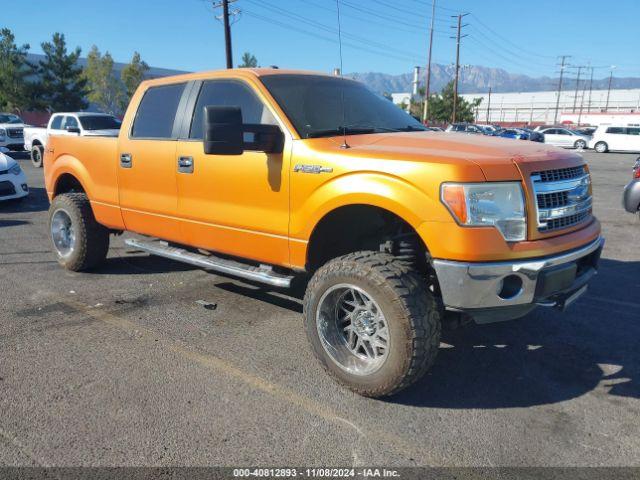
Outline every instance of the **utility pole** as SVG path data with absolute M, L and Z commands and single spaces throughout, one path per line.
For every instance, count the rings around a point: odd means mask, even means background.
M 229 9 L 228 0 L 222 0 L 223 12 L 224 31 L 225 43 L 226 61 L 226 65 L 227 69 L 233 69 L 232 51 L 231 40 L 231 35 L 229 17 Z
M 571 57 L 567 55 L 561 56 L 560 73 L 558 89 L 558 94 L 556 104 L 554 119 L 554 125 L 557 124 L 557 120 L 559 109 L 560 100 L 562 89 L 563 75 L 566 62 L 566 59 Z
M 591 66 L 590 69 L 589 91 L 589 93 L 587 107 L 587 112 L 589 112 L 590 114 L 591 104 L 592 95 L 593 83 L 594 67 Z
M 430 33 L 428 53 L 427 67 L 426 72 L 425 95 L 423 110 L 423 123 L 427 124 L 428 114 L 428 110 L 430 94 L 430 87 L 431 65 L 432 50 L 433 40 L 434 24 L 435 16 L 436 0 L 432 0 L 432 15 L 430 25 Z
M 487 114 L 486 124 L 490 124 L 490 110 L 491 98 L 492 88 L 490 85 L 488 93 Z
M 606 99 L 605 112 L 608 110 L 610 94 L 612 83 L 613 71 L 615 67 L 616 66 L 611 66 L 609 82 L 608 83 L 608 88 L 607 95 Z
M 586 96 L 586 93 L 587 85 L 585 80 L 582 95 L 581 99 L 579 113 L 577 126 L 580 127 L 583 111 L 584 104 L 584 100 Z
M 573 106 L 572 113 L 575 113 L 578 95 L 579 86 L 581 69 L 586 67 L 581 66 L 577 66 L 577 71 L 576 84 L 574 100 Z
M 454 91 L 453 106 L 452 123 L 456 122 L 457 107 L 458 95 L 458 85 L 460 65 L 460 45 L 461 39 L 468 35 L 461 35 L 461 29 L 468 24 L 462 25 L 462 18 L 469 13 L 464 13 L 456 16 L 452 16 L 453 18 L 457 17 L 457 33 L 456 37 L 450 37 L 456 39 L 456 61 L 455 70 Z M 456 28 L 456 27 L 452 26 L 452 28 Z

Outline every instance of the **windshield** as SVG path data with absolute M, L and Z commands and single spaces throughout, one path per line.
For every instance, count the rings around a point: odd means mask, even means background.
M 19 117 L 15 115 L 9 114 L 0 114 L 0 123 L 9 124 L 20 124 L 24 123 L 22 119 Z
M 79 119 L 82 126 L 84 130 L 95 130 L 116 129 L 120 129 L 122 123 L 117 119 L 110 116 L 98 115 L 93 116 L 80 116 Z
M 357 81 L 318 75 L 298 75 L 278 74 L 262 76 L 261 80 L 281 107 L 302 138 L 342 135 L 343 128 L 347 134 L 359 134 L 396 131 L 426 131 L 425 127 L 384 97 L 377 95 Z M 342 106 L 344 97 L 344 113 Z

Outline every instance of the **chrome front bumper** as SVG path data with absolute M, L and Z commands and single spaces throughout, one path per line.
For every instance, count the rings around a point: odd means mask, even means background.
M 563 307 L 568 298 L 575 299 L 574 294 L 583 289 L 596 271 L 599 258 L 605 239 L 600 237 L 591 243 L 581 248 L 554 256 L 510 262 L 470 263 L 436 259 L 432 262 L 436 271 L 444 304 L 450 310 L 467 312 L 479 323 L 485 323 L 520 317 L 539 305 Z

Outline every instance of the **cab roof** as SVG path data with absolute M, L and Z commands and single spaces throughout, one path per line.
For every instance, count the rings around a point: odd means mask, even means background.
M 236 68 L 232 69 L 215 70 L 161 77 L 144 81 L 143 83 L 147 85 L 165 85 L 180 82 L 218 78 L 257 78 L 262 76 L 275 75 L 313 75 L 332 76 L 324 72 L 273 68 Z

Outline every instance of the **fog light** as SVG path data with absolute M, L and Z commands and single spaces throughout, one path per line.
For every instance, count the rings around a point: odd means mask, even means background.
M 514 298 L 518 296 L 522 291 L 523 284 L 522 280 L 519 276 L 515 275 L 508 275 L 507 277 L 503 278 L 498 286 L 498 296 L 505 300 L 509 300 Z
M 21 184 L 21 187 L 24 192 L 28 192 L 28 188 L 27 184 Z

